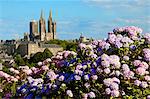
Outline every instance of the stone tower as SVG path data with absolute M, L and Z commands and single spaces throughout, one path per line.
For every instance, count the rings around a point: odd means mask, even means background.
M 50 9 L 50 12 L 48 20 L 48 32 L 51 33 L 52 33 L 52 11 Z
M 52 29 L 53 35 L 53 39 L 56 39 L 56 22 L 55 20 L 52 24 L 53 30 Z
M 39 26 L 40 38 L 41 41 L 45 41 L 46 35 L 46 27 L 45 20 L 43 15 L 43 11 L 41 11 L 41 14 L 39 22 Z
M 38 22 L 34 20 L 33 19 L 30 23 L 30 38 L 32 42 L 34 39 L 35 38 L 37 38 L 35 37 L 39 35 L 38 28 Z
M 46 40 L 51 40 L 56 39 L 56 22 L 53 22 L 52 17 L 52 11 L 50 10 L 48 21 L 48 32 L 46 34 Z

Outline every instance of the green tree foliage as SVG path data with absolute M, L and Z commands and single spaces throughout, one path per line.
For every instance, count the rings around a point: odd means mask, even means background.
M 43 53 L 43 59 L 50 58 L 53 56 L 52 52 L 47 48 L 46 48 Z
M 52 51 L 51 53 L 47 47 L 44 51 L 45 52 L 38 52 L 31 57 L 30 60 L 29 60 L 32 65 L 34 64 L 32 63 L 38 63 L 36 62 L 42 61 L 48 58 L 51 58 L 53 56 Z
M 42 52 L 37 52 L 37 53 L 33 55 L 34 56 L 30 58 L 30 62 L 36 63 L 37 62 L 41 60 L 42 58 Z
M 59 40 L 55 39 L 57 40 L 51 40 L 46 43 L 51 44 L 57 44 L 61 46 L 61 48 L 62 46 L 64 50 L 67 50 L 76 51 L 77 47 L 77 43 L 75 42 L 71 42 L 64 40 Z
M 21 65 L 25 65 L 25 63 L 22 57 L 20 57 L 22 56 L 18 54 L 16 55 L 15 55 L 14 59 L 16 64 L 19 66 Z
M 72 42 L 71 42 L 67 44 L 66 49 L 66 50 L 75 51 L 77 50 L 77 44 Z

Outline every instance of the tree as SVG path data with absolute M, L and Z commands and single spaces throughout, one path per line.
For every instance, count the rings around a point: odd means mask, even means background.
M 61 48 L 62 46 L 64 50 L 69 50 L 76 51 L 77 45 L 77 43 L 76 42 L 72 42 L 64 40 L 51 40 L 46 43 L 51 44 L 57 44 L 61 46 Z
M 77 51 L 77 44 L 72 42 L 71 42 L 67 44 L 66 49 L 67 50 L 73 51 Z
M 43 58 L 44 60 L 48 58 L 51 58 L 53 55 L 51 51 L 47 48 L 46 48 L 43 53 Z
M 19 66 L 21 65 L 25 65 L 25 63 L 22 57 L 20 57 L 22 56 L 18 54 L 14 56 L 16 57 L 13 59 L 15 59 L 15 63 Z
M 42 57 L 42 52 L 38 52 L 34 54 L 30 59 L 30 63 L 33 63 L 31 62 L 36 63 L 40 61 L 41 61 L 41 60 L 43 56 Z
M 30 60 L 29 59 L 30 63 L 36 63 L 40 61 L 42 61 L 48 58 L 51 58 L 53 56 L 52 51 L 51 53 L 47 47 L 44 51 L 45 52 L 38 52 L 32 56 Z

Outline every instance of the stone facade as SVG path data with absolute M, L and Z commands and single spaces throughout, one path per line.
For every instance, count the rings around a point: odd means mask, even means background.
M 13 53 L 17 53 L 21 55 L 21 56 L 25 56 L 29 57 L 34 54 L 38 52 L 42 52 L 47 48 L 54 54 L 52 55 L 56 55 L 57 52 L 62 51 L 63 51 L 63 48 L 61 46 L 54 44 L 44 44 L 43 42 L 39 42 L 27 41 L 28 42 L 24 41 L 20 41 L 22 42 L 16 42 L 15 44 L 11 44 L 8 46 L 7 47 L 7 51 L 9 55 L 12 55 Z

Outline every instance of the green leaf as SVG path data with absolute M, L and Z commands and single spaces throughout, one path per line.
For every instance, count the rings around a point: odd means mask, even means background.
M 15 81 L 11 87 L 11 91 L 14 96 L 16 93 L 16 83 Z

